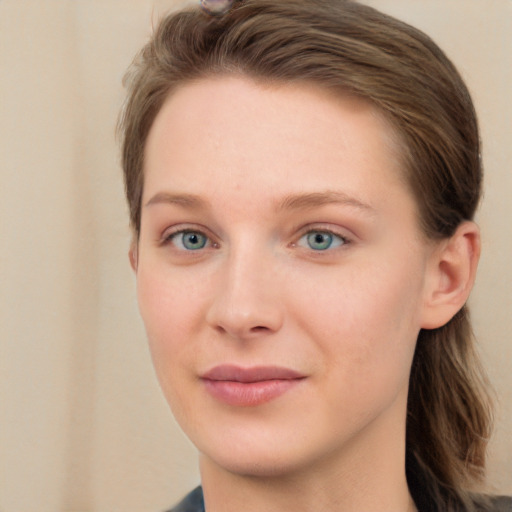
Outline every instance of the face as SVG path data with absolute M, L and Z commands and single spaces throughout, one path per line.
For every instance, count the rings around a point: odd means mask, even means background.
M 368 103 L 351 97 L 336 98 L 319 89 L 303 85 L 266 87 L 242 78 L 222 77 L 188 84 L 169 97 L 154 122 L 147 141 L 141 227 L 135 265 L 139 303 L 159 381 L 176 418 L 208 463 L 235 472 L 246 474 L 284 474 L 331 461 L 386 449 L 392 438 L 403 444 L 408 378 L 416 340 L 421 324 L 430 247 L 421 235 L 414 198 L 403 181 L 390 128 Z

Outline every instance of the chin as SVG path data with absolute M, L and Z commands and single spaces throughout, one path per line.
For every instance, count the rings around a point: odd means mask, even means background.
M 294 473 L 300 469 L 301 465 L 297 460 L 286 459 L 285 457 L 267 454 L 251 454 L 246 452 L 238 457 L 236 454 L 231 453 L 227 457 L 225 453 L 218 456 L 212 456 L 201 453 L 201 457 L 202 463 L 211 464 L 228 472 L 237 475 L 245 477 L 264 478 L 270 478 L 283 477 Z
M 236 437 L 233 432 L 222 439 L 217 438 L 202 439 L 205 443 L 195 443 L 201 454 L 201 462 L 219 468 L 232 474 L 248 477 L 261 478 L 274 478 L 285 477 L 298 474 L 303 470 L 322 463 L 330 458 L 335 450 L 335 447 L 320 440 L 302 435 L 294 436 L 291 430 L 284 432 L 278 429 L 274 431 L 259 429 L 259 431 L 248 429 Z
M 211 421 L 201 429 L 196 422 L 190 430 L 184 425 L 184 430 L 198 450 L 201 455 L 201 461 L 207 464 L 215 466 L 233 474 L 258 477 L 275 477 L 292 473 L 296 471 L 310 460 L 314 450 L 308 450 L 308 446 L 312 448 L 318 444 L 318 440 L 306 439 L 304 435 L 293 435 L 294 431 L 288 423 L 272 422 L 268 418 L 255 420 L 254 416 L 251 421 L 248 417 L 243 421 L 236 421 L 232 418 L 228 421 L 219 423 Z M 296 428 L 295 434 L 299 434 Z

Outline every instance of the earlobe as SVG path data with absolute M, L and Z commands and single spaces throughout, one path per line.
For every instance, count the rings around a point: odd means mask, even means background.
M 427 273 L 424 304 L 421 327 L 425 329 L 434 329 L 446 324 L 463 306 L 466 302 L 474 283 L 480 252 L 480 234 L 478 226 L 474 222 L 466 221 L 459 226 L 453 236 L 448 239 L 441 241 L 436 249 L 432 254 Z
M 133 240 L 130 246 L 129 253 L 128 252 L 130 264 L 132 268 L 135 273 L 137 272 L 138 262 L 138 244 L 134 241 Z

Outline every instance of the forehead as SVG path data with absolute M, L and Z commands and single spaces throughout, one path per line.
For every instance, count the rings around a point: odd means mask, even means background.
M 350 95 L 337 95 L 310 84 L 265 85 L 242 77 L 215 77 L 192 82 L 172 92 L 154 121 L 146 143 L 144 196 L 157 192 L 158 187 L 172 187 L 184 192 L 213 192 L 223 185 L 274 188 L 276 192 L 285 185 L 292 194 L 296 188 L 322 189 L 341 186 L 345 189 L 357 186 L 363 196 L 376 186 L 387 187 L 391 182 L 402 183 L 402 174 L 396 137 L 390 124 L 370 102 Z

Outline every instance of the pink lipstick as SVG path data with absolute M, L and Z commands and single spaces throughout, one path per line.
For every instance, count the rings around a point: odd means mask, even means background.
M 291 369 L 279 367 L 257 367 L 245 368 L 229 365 L 221 365 L 213 368 L 201 376 L 207 391 L 216 399 L 229 405 L 243 407 L 256 406 L 270 401 L 280 396 L 300 383 L 306 377 Z

